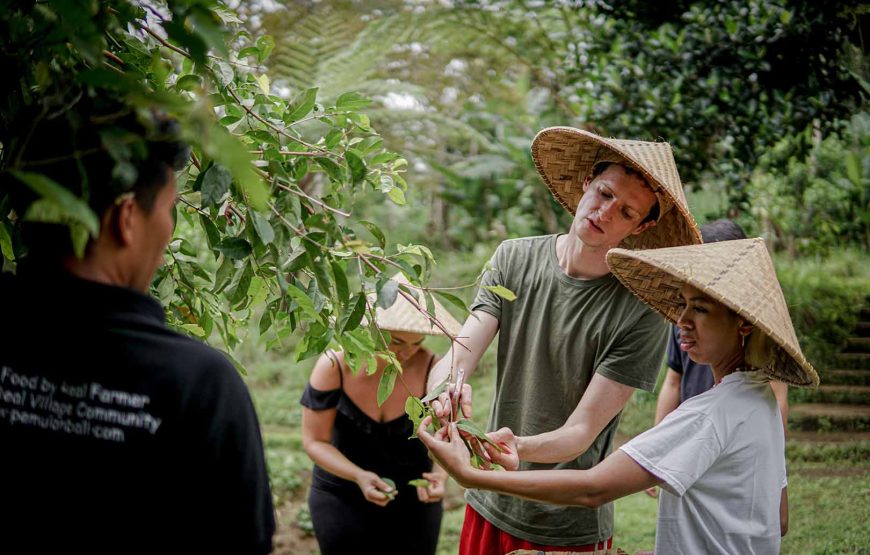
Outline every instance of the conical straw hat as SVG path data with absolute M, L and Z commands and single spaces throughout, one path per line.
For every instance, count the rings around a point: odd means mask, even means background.
M 820 382 L 817 373 L 802 354 L 772 262 L 764 242 L 761 238 L 756 238 L 688 246 L 639 251 L 612 248 L 607 255 L 607 262 L 613 274 L 637 296 L 671 321 L 676 322 L 680 314 L 681 292 L 682 286 L 687 283 L 733 310 L 770 338 L 776 345 L 772 359 L 763 370 L 773 379 L 792 385 L 803 387 L 815 387 Z
M 660 215 L 656 226 L 626 238 L 620 243 L 620 247 L 632 249 L 648 249 L 702 243 L 701 236 L 696 223 L 690 213 L 670 145 L 664 142 L 652 142 L 604 138 L 583 130 L 567 127 L 550 127 L 539 132 L 532 143 L 532 154 L 537 170 L 558 202 L 574 215 L 583 191 L 583 184 L 597 163 L 608 161 L 626 164 L 642 173 L 656 193 L 660 206 Z
M 376 313 L 376 322 L 379 328 L 390 331 L 397 331 L 428 335 L 444 335 L 443 331 L 438 327 L 432 324 L 430 320 L 400 294 L 392 306 L 387 309 L 377 308 Z M 436 319 L 454 336 L 458 335 L 462 326 L 437 300 L 433 299 Z M 408 284 L 407 280 L 401 272 L 392 277 L 392 280 L 402 284 Z M 421 294 L 419 304 L 425 311 L 426 303 Z

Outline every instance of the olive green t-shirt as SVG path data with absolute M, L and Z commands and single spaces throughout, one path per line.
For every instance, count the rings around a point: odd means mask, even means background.
M 481 285 L 501 285 L 516 293 L 517 299 L 510 302 L 481 287 L 471 308 L 489 313 L 499 319 L 496 389 L 488 428 L 492 431 L 507 425 L 516 435 L 531 436 L 559 428 L 576 408 L 594 373 L 632 387 L 653 391 L 662 361 L 668 330 L 665 320 L 637 299 L 611 274 L 592 280 L 571 279 L 558 265 L 555 249 L 557 235 L 506 240 L 497 248 Z M 613 532 L 613 507 L 610 502 L 596 509 L 550 505 L 480 490 L 469 490 L 465 496 L 472 507 L 495 526 L 519 538 L 546 545 L 583 545 L 610 538 Z M 520 469 L 588 469 L 602 461 L 609 452 L 619 419 L 618 415 L 607 425 L 585 453 L 576 459 L 560 464 L 521 463 Z

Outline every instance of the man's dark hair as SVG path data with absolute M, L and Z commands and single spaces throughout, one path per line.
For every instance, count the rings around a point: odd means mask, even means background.
M 610 167 L 614 165 L 621 167 L 627 175 L 638 178 L 643 181 L 646 186 L 652 190 L 656 190 L 650 184 L 644 174 L 632 166 L 623 163 L 610 161 L 603 161 L 594 165 L 591 175 L 591 180 L 605 172 Z M 657 221 L 660 214 L 660 206 L 657 197 L 656 201 L 645 218 L 641 221 L 639 226 L 651 221 Z
M 133 192 L 139 205 L 148 211 L 152 209 L 156 195 L 166 183 L 168 171 L 182 169 L 189 154 L 189 148 L 180 140 L 180 128 L 175 120 L 153 112 L 139 112 L 116 101 L 85 98 L 61 115 L 40 119 L 30 131 L 31 124 L 22 121 L 22 134 L 28 133 L 15 165 L 16 169 L 45 175 L 88 203 L 99 217 L 124 193 Z M 17 203 L 19 209 L 33 200 L 25 192 Z
M 719 219 L 701 226 L 700 230 L 702 237 L 704 243 L 712 243 L 722 241 L 746 239 L 746 235 L 743 229 L 734 221 L 727 219 Z
M 139 206 L 149 213 L 153 208 L 156 197 L 167 183 L 169 172 L 183 168 L 189 155 L 189 147 L 181 140 L 179 122 L 155 112 L 139 111 L 114 99 L 85 96 L 63 113 L 47 115 L 34 121 L 21 121 L 11 149 L 15 154 L 14 169 L 42 174 L 59 184 L 87 203 L 100 219 L 124 193 L 132 193 Z M 21 239 L 31 256 L 56 258 L 72 252 L 68 228 L 62 225 L 31 222 L 21 222 Z M 21 218 L 39 196 L 10 174 L 2 174 L 0 186 L 9 191 L 12 208 Z

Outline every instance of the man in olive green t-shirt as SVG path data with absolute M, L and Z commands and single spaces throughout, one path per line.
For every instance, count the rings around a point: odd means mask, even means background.
M 507 468 L 590 468 L 605 458 L 610 449 L 620 413 L 636 387 L 652 391 L 659 370 L 668 328 L 664 321 L 620 284 L 610 273 L 605 261 L 606 252 L 612 247 L 650 248 L 700 243 L 700 236 L 688 210 L 670 148 L 667 144 L 607 139 L 572 128 L 549 128 L 538 134 L 531 149 L 540 174 L 559 202 L 576 214 L 568 234 L 516 239 L 503 242 L 496 250 L 460 335 L 464 347 L 455 348 L 430 372 L 430 389 L 460 369 L 471 372 L 499 331 L 496 390 L 489 426 L 491 438 L 508 446 L 509 453 L 491 455 Z M 554 506 L 484 491 L 468 490 L 466 518 L 460 542 L 460 555 L 495 555 L 518 549 L 580 550 L 610 546 L 613 528 L 613 511 L 611 503 L 595 509 Z M 450 413 L 450 398 L 445 394 L 432 404 L 440 418 Z M 511 303 L 483 286 L 501 285 L 518 295 Z M 461 397 L 462 412 L 471 416 L 471 390 L 466 386 Z

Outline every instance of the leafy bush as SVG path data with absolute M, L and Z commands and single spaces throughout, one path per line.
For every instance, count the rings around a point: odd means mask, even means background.
M 825 254 L 847 243 L 870 248 L 870 114 L 861 111 L 839 130 L 822 139 L 817 129 L 810 126 L 802 133 L 785 137 L 763 156 L 747 187 L 749 217 L 742 222 L 752 234 L 761 234 L 776 248 L 784 248 L 792 257 L 801 254 Z

